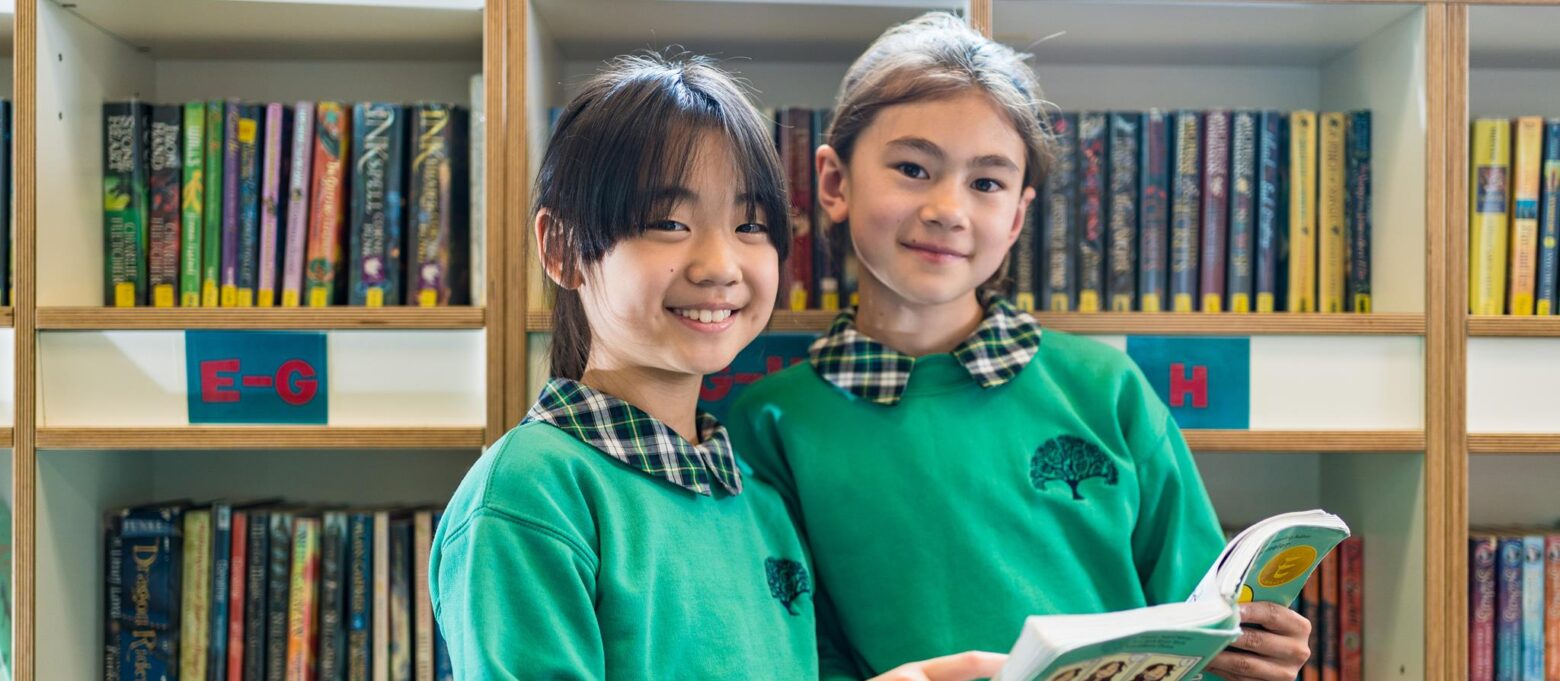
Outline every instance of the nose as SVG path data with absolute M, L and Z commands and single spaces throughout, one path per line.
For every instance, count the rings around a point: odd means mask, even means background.
M 969 224 L 964 189 L 960 179 L 953 177 L 947 177 L 936 183 L 930 191 L 920 213 L 921 220 L 927 225 L 949 230 L 965 229 Z
M 702 286 L 729 286 L 741 282 L 742 273 L 735 247 L 734 240 L 720 230 L 702 230 L 702 234 L 694 240 L 691 262 L 687 270 L 687 277 L 692 283 Z

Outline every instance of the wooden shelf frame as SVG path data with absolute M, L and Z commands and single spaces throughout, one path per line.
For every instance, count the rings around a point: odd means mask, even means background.
M 277 427 L 242 426 L 190 426 L 186 427 L 126 428 L 39 427 L 36 432 L 36 449 L 81 450 L 250 450 L 275 449 L 479 449 L 485 445 L 485 430 L 481 427 L 409 427 L 281 426 Z
M 1560 338 L 1560 317 L 1525 317 L 1476 315 L 1467 315 L 1466 320 L 1466 334 L 1470 337 L 1551 338 Z
M 1208 430 L 1189 429 L 1184 432 L 1189 448 L 1196 453 L 1222 452 L 1279 453 L 1387 453 L 1422 452 L 1426 449 L 1427 439 L 1425 430 L 1322 431 Z
M 1551 455 L 1560 456 L 1560 433 L 1472 433 L 1467 436 L 1467 446 L 1469 455 L 1515 454 L 1536 455 Z
M 376 308 L 346 307 L 311 308 L 151 308 L 56 307 L 37 309 L 37 330 L 172 330 L 195 329 L 250 330 L 441 329 L 484 329 L 489 310 L 479 307 L 398 307 Z

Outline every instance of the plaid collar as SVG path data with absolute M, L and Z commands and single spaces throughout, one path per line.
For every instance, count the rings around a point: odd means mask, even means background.
M 570 379 L 553 378 L 544 388 L 522 423 L 540 421 L 554 426 L 607 455 L 656 478 L 660 478 L 701 495 L 712 496 L 712 478 L 731 495 L 741 494 L 742 481 L 726 430 L 713 415 L 701 412 L 697 415 L 701 444 L 692 444 L 663 423 L 631 404 Z
M 840 312 L 827 333 L 810 346 L 811 363 L 821 377 L 848 393 L 881 405 L 892 406 L 901 400 L 916 359 L 892 349 L 862 334 L 855 326 L 856 308 Z M 1000 296 L 983 294 L 985 318 L 971 336 L 954 349 L 951 353 L 983 388 L 991 388 L 1005 384 L 1017 375 L 1037 353 L 1041 338 L 1041 327 L 1028 313 L 1020 312 Z

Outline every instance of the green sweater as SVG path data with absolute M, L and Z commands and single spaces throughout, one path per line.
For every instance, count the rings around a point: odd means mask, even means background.
M 1139 370 L 1124 354 L 1096 342 L 1047 330 L 1036 356 L 1010 383 L 983 389 L 949 353 L 916 359 L 901 403 L 886 407 L 859 399 L 820 378 L 811 365 L 799 364 L 761 381 L 740 396 L 726 422 L 736 450 L 786 498 L 808 538 L 820 586 L 832 597 L 843 639 L 823 638 L 824 676 L 868 676 L 911 661 L 973 649 L 1007 652 L 1027 615 L 1095 613 L 1184 600 L 1223 547 L 1223 535 L 1183 437 Z
M 546 423 L 532 422 L 516 428 L 480 458 L 450 501 L 434 542 L 429 575 L 433 607 L 448 646 L 456 677 L 488 681 L 514 679 L 737 679 L 761 669 L 764 679 L 810 679 L 816 677 L 816 634 L 806 553 L 778 495 L 760 481 L 745 479 L 742 494 L 701 496 L 626 466 Z

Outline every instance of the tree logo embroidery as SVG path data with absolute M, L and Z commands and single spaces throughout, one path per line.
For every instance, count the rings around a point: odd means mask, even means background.
M 1080 483 L 1089 478 L 1103 478 L 1106 484 L 1113 486 L 1117 484 L 1118 470 L 1105 452 L 1096 445 L 1079 437 L 1068 435 L 1061 435 L 1046 442 L 1038 448 L 1032 459 L 1030 475 L 1032 484 L 1039 490 L 1044 490 L 1047 483 L 1054 480 L 1064 482 L 1069 485 L 1074 501 L 1085 500 L 1078 490 Z
M 805 567 L 796 560 L 769 558 L 765 562 L 766 574 L 771 595 L 778 600 L 790 615 L 795 616 L 799 614 L 792 608 L 793 604 L 800 596 L 811 592 L 809 575 Z

